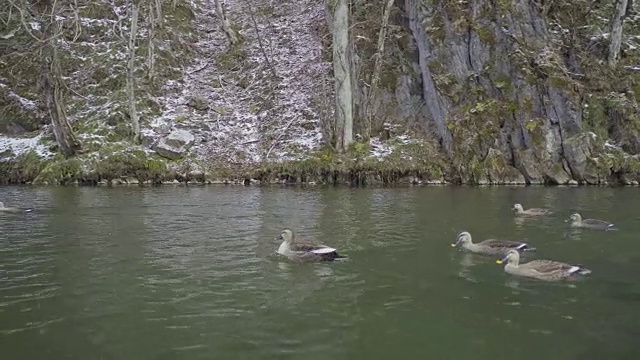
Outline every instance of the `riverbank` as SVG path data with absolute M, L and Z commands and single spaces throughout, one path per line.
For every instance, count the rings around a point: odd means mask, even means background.
M 542 164 L 522 163 L 519 170 L 508 164 L 491 150 L 479 161 L 476 157 L 457 162 L 447 159 L 429 142 L 405 139 L 386 145 L 357 143 L 345 154 L 338 154 L 328 148 L 300 155 L 298 160 L 238 162 L 202 158 L 193 153 L 178 159 L 169 159 L 150 149 L 125 143 L 105 143 L 97 149 L 66 159 L 59 154 L 47 153 L 37 148 L 24 149 L 18 154 L 6 151 L 0 154 L 0 184 L 63 185 L 109 186 L 116 185 L 207 184 L 324 184 L 362 186 L 401 184 L 424 185 L 500 185 L 522 186 L 531 185 L 557 185 L 638 186 L 640 175 L 634 166 L 628 166 L 630 171 L 624 172 L 593 166 L 602 162 L 602 154 L 584 166 L 587 170 L 580 180 L 570 177 L 560 164 L 543 169 Z M 539 169 L 541 175 L 534 179 L 528 176 L 533 169 Z

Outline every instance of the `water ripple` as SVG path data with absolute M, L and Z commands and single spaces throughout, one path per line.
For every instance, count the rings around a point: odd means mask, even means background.
M 607 191 L 600 197 L 584 190 L 523 189 L 519 190 L 432 188 L 377 189 L 200 187 L 54 188 L 43 191 L 25 188 L 7 191 L 12 204 L 37 204 L 35 213 L 0 218 L 0 324 L 1 352 L 13 358 L 40 358 L 44 349 L 53 358 L 62 348 L 66 357 L 127 357 L 280 358 L 284 357 L 351 358 L 383 358 L 418 354 L 452 358 L 497 357 L 516 350 L 526 360 L 540 347 L 566 356 L 565 350 L 604 336 L 603 325 L 610 343 L 638 322 L 634 273 L 639 272 L 633 229 L 637 229 L 635 207 L 640 195 Z M 594 278 L 570 286 L 543 283 L 510 277 L 490 258 L 454 251 L 448 245 L 460 228 L 484 238 L 492 234 L 528 238 L 542 251 L 540 256 L 588 264 L 594 268 Z M 632 232 L 607 234 L 569 230 L 558 217 L 517 223 L 508 209 L 517 201 L 529 206 L 548 206 L 562 214 L 573 210 L 592 211 L 591 217 L 610 216 Z M 293 228 L 299 236 L 325 242 L 349 256 L 349 261 L 329 264 L 295 264 L 273 254 L 278 245 L 274 239 L 284 226 Z M 516 344 L 496 342 L 495 338 L 511 338 Z

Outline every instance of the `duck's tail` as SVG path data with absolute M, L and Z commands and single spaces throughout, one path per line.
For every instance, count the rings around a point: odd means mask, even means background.
M 336 260 L 340 261 L 341 260 L 348 259 L 348 257 L 344 255 L 342 255 L 336 252 L 335 251 L 332 255 L 332 260 Z
M 582 275 L 580 276 L 588 275 L 592 273 L 592 271 L 586 268 L 581 265 L 574 265 L 569 271 L 570 274 L 573 275 Z
M 618 231 L 619 229 L 613 224 L 609 224 L 605 229 L 605 231 Z
M 530 251 L 534 251 L 538 250 L 534 247 L 526 243 L 523 243 L 516 248 L 516 249 L 523 252 Z
M 592 273 L 592 271 L 588 269 L 584 268 L 581 268 L 580 272 L 579 270 L 579 274 L 585 276 L 583 275 L 588 275 Z

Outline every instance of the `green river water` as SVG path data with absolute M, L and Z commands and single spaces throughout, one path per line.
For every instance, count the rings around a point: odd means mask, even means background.
M 640 359 L 640 191 L 636 188 L 557 187 L 497 188 L 440 187 L 367 188 L 301 187 L 164 186 L 143 188 L 0 187 L 0 199 L 6 206 L 33 207 L 33 213 L 0 213 L 0 353 L 2 359 L 496 359 Z M 538 249 L 534 257 L 579 263 L 594 271 L 590 276 L 575 282 L 545 282 L 508 276 L 493 258 L 461 252 L 449 245 L 463 229 L 469 231 L 477 242 L 492 236 L 528 241 Z M 274 239 L 284 227 L 292 227 L 300 238 L 314 238 L 339 249 L 349 260 L 337 263 L 295 264 L 274 256 L 279 243 Z M 585 217 L 614 221 L 621 231 L 611 232 L 572 229 L 563 221 L 575 210 Z M 555 215 L 522 221 L 510 209 L 516 201 L 527 207 L 550 207 Z

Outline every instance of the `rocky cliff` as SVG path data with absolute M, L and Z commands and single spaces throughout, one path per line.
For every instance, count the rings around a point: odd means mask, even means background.
M 364 182 L 422 181 L 470 183 L 626 183 L 638 183 L 640 139 L 636 89 L 638 82 L 637 20 L 631 4 L 625 14 L 621 59 L 613 66 L 607 65 L 608 33 L 616 5 L 573 0 L 562 2 L 518 0 L 395 0 L 390 16 L 376 101 L 368 101 L 377 38 L 386 1 L 354 1 L 352 8 L 352 58 L 356 144 L 344 155 L 333 154 L 329 146 L 332 138 L 333 88 L 331 73 L 330 28 L 324 3 L 320 0 L 294 1 L 226 1 L 226 13 L 242 40 L 236 47 L 229 44 L 213 1 L 163 1 L 161 22 L 150 41 L 148 15 L 143 10 L 139 25 L 136 98 L 143 130 L 142 145 L 131 144 L 124 85 L 128 6 L 124 1 L 104 0 L 78 3 L 77 12 L 61 13 L 60 22 L 65 35 L 58 41 L 64 60 L 68 115 L 86 151 L 68 160 L 56 154 L 56 147 L 35 84 L 38 64 L 23 60 L 38 50 L 26 29 L 37 33 L 37 22 L 24 22 L 15 12 L 4 16 L 9 20 L 0 24 L 1 39 L 9 50 L 0 56 L 0 132 L 1 180 L 15 182 L 130 181 L 209 181 L 231 177 Z M 151 40 L 155 45 L 155 76 L 150 77 L 146 58 Z
M 606 60 L 609 35 L 600 29 L 610 29 L 616 3 L 606 4 L 578 1 L 554 2 L 522 0 L 494 1 L 405 0 L 395 2 L 394 33 L 386 54 L 389 80 L 381 108 L 387 112 L 378 115 L 378 128 L 383 122 L 400 121 L 421 125 L 426 133 L 432 135 L 449 167 L 445 172 L 451 180 L 466 183 L 538 183 L 565 184 L 571 182 L 595 184 L 610 182 L 638 183 L 638 114 L 636 89 L 638 80 L 637 19 L 630 3 L 625 16 L 622 57 L 615 66 L 609 67 Z M 356 42 L 356 59 L 369 57 L 372 49 Z M 361 98 L 365 98 L 367 89 L 364 85 L 359 92 Z M 366 26 L 354 31 L 368 32 Z

